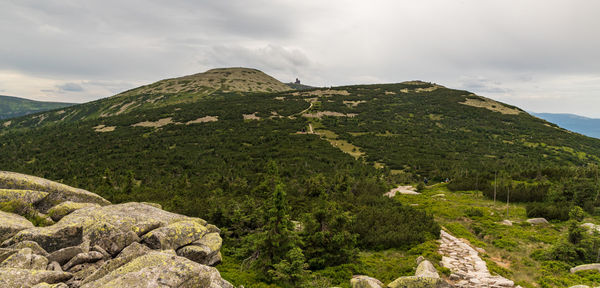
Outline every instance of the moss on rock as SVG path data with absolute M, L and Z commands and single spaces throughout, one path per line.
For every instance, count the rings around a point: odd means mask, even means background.
M 17 200 L 27 203 L 32 204 L 36 204 L 41 200 L 49 194 L 46 192 L 31 190 L 7 189 L 0 189 L 0 202 L 7 202 Z
M 67 201 L 57 205 L 53 207 L 48 210 L 48 214 L 54 221 L 58 221 L 70 213 L 83 208 L 94 207 L 100 207 L 100 205 L 93 203 L 82 203 Z
M 35 226 L 25 218 L 19 215 L 11 213 L 0 211 L 0 241 L 3 241 L 11 237 L 21 231 L 27 229 L 32 228 Z

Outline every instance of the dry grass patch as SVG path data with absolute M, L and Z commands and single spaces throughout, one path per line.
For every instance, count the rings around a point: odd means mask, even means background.
M 503 113 L 501 114 L 517 115 L 522 112 L 517 109 L 508 107 L 501 103 L 485 97 L 481 97 L 477 99 L 468 98 L 463 102 L 459 102 L 459 104 L 467 105 L 473 107 L 484 108 L 496 112 Z
M 355 107 L 362 103 L 366 103 L 368 101 L 361 100 L 359 101 L 343 101 L 343 104 L 347 105 L 349 107 Z
M 261 118 L 256 115 L 259 112 L 255 112 L 251 114 L 243 114 L 243 119 L 246 120 L 260 120 Z
M 320 119 L 324 116 L 341 117 L 354 117 L 358 114 L 352 113 L 344 114 L 339 112 L 329 111 L 317 111 L 319 112 L 311 113 L 306 113 L 302 115 L 303 117 L 310 118 L 316 118 Z
M 10 126 L 12 123 L 12 121 L 7 121 L 3 123 L 3 126 L 6 127 Z
M 207 116 L 199 118 L 198 118 L 194 120 L 189 121 L 185 123 L 187 125 L 199 123 L 214 122 L 218 121 L 218 116 Z
M 153 122 L 151 121 L 146 121 L 137 123 L 132 125 L 134 127 L 152 127 L 156 128 L 168 125 L 174 123 L 172 120 L 172 117 L 168 117 L 168 118 L 159 119 L 159 120 Z
M 102 124 L 99 125 L 92 128 L 96 131 L 94 132 L 111 132 L 115 130 L 116 128 L 116 126 L 106 126 Z

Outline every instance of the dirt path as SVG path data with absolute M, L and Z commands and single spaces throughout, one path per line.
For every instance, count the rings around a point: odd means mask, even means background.
M 487 287 L 493 288 L 512 287 L 520 288 L 520 286 L 515 286 L 513 281 L 500 276 L 492 276 L 489 271 L 485 262 L 478 256 L 478 252 L 465 240 L 456 238 L 442 229 L 439 252 L 443 255 L 441 265 L 451 270 L 450 279 L 456 287 L 464 288 Z

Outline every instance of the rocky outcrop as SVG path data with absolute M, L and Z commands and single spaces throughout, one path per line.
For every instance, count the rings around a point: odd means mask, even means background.
M 16 214 L 8 213 L 0 211 L 0 241 L 4 241 L 20 231 L 34 227 L 34 225 L 25 218 Z
M 395 280 L 386 286 L 389 288 L 436 288 L 451 287 L 447 282 L 440 278 L 439 274 L 435 268 L 432 263 L 427 260 L 422 259 L 418 259 L 418 265 L 414 276 L 408 276 L 400 277 Z
M 36 204 L 49 194 L 46 192 L 31 190 L 7 189 L 0 189 L 0 202 L 17 201 L 30 204 Z
M 530 218 L 525 221 L 533 225 L 548 224 L 549 222 L 544 218 Z
M 42 213 L 46 213 L 49 208 L 66 201 L 89 203 L 95 203 L 101 205 L 108 205 L 110 202 L 96 194 L 85 190 L 76 188 L 52 181 L 46 179 L 14 172 L 0 171 L 0 188 L 5 189 L 28 190 L 39 191 L 48 193 L 49 194 L 35 204 Z
M 350 281 L 351 285 L 352 288 L 380 288 L 385 287 L 383 283 L 377 279 L 368 276 L 360 275 L 354 275 Z
M 58 221 L 70 213 L 83 208 L 92 207 L 100 207 L 100 205 L 93 203 L 82 203 L 67 201 L 57 205 L 53 207 L 48 211 L 48 215 L 55 221 Z
M 457 287 L 509 287 L 515 287 L 513 281 L 500 276 L 494 276 L 489 273 L 486 262 L 479 257 L 476 249 L 472 248 L 467 242 L 457 238 L 442 230 L 441 233 L 441 242 L 439 252 L 443 255 L 441 265 L 451 270 L 450 279 L 457 283 L 452 283 Z
M 47 193 L 39 198 L 24 198 L 40 212 L 47 212 L 58 222 L 46 227 L 34 227 L 26 218 L 10 213 L 0 212 L 0 287 L 219 287 L 232 287 L 213 266 L 221 262 L 220 250 L 222 243 L 218 227 L 208 224 L 205 220 L 164 211 L 157 205 L 146 203 L 128 203 L 113 205 L 99 196 L 87 191 L 39 178 L 10 172 L 0 172 L 0 188 L 25 189 Z

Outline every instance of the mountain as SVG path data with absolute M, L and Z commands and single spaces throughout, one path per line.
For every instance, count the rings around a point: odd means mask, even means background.
M 590 118 L 572 114 L 548 113 L 533 113 L 531 114 L 538 117 L 548 121 L 556 124 L 566 129 L 591 137 L 600 138 L 600 119 Z
M 6 119 L 49 110 L 57 109 L 74 105 L 76 104 L 71 103 L 49 102 L 43 102 L 8 96 L 4 96 L 0 95 L 0 119 Z
M 88 103 L 0 122 L 1 162 L 6 170 L 47 178 L 97 193 L 112 203 L 135 202 L 157 202 L 169 211 L 202 218 L 223 229 L 224 253 L 220 273 L 233 284 L 265 288 L 266 282 L 288 287 L 300 287 L 296 281 L 316 281 L 308 287 L 347 286 L 352 275 L 367 274 L 388 283 L 399 276 L 413 275 L 415 259 L 422 254 L 438 267 L 440 225 L 457 237 L 468 239 L 491 254 L 485 260 L 494 272 L 531 286 L 557 272 L 543 265 L 564 267 L 589 261 L 588 248 L 576 246 L 556 247 L 566 237 L 571 208 L 578 207 L 591 219 L 600 206 L 596 196 L 600 140 L 573 133 L 515 107 L 468 92 L 421 81 L 294 90 L 256 69 L 235 68 L 211 70 L 195 75 L 165 80 Z M 387 193 L 399 185 L 414 185 L 423 194 L 394 195 Z M 555 226 L 536 228 L 524 221 L 529 217 L 547 217 Z M 297 268 L 308 267 L 313 273 L 298 270 L 298 278 L 273 278 L 290 274 L 288 263 Z M 513 266 L 492 264 L 503 255 L 510 255 Z M 498 224 L 504 217 L 522 223 L 511 228 Z M 494 200 L 511 203 L 510 218 Z M 564 247 L 576 252 L 557 255 Z M 545 249 L 549 251 L 532 255 L 534 249 Z M 564 259 L 565 255 L 581 255 L 576 259 Z M 534 275 L 523 275 L 519 269 Z

